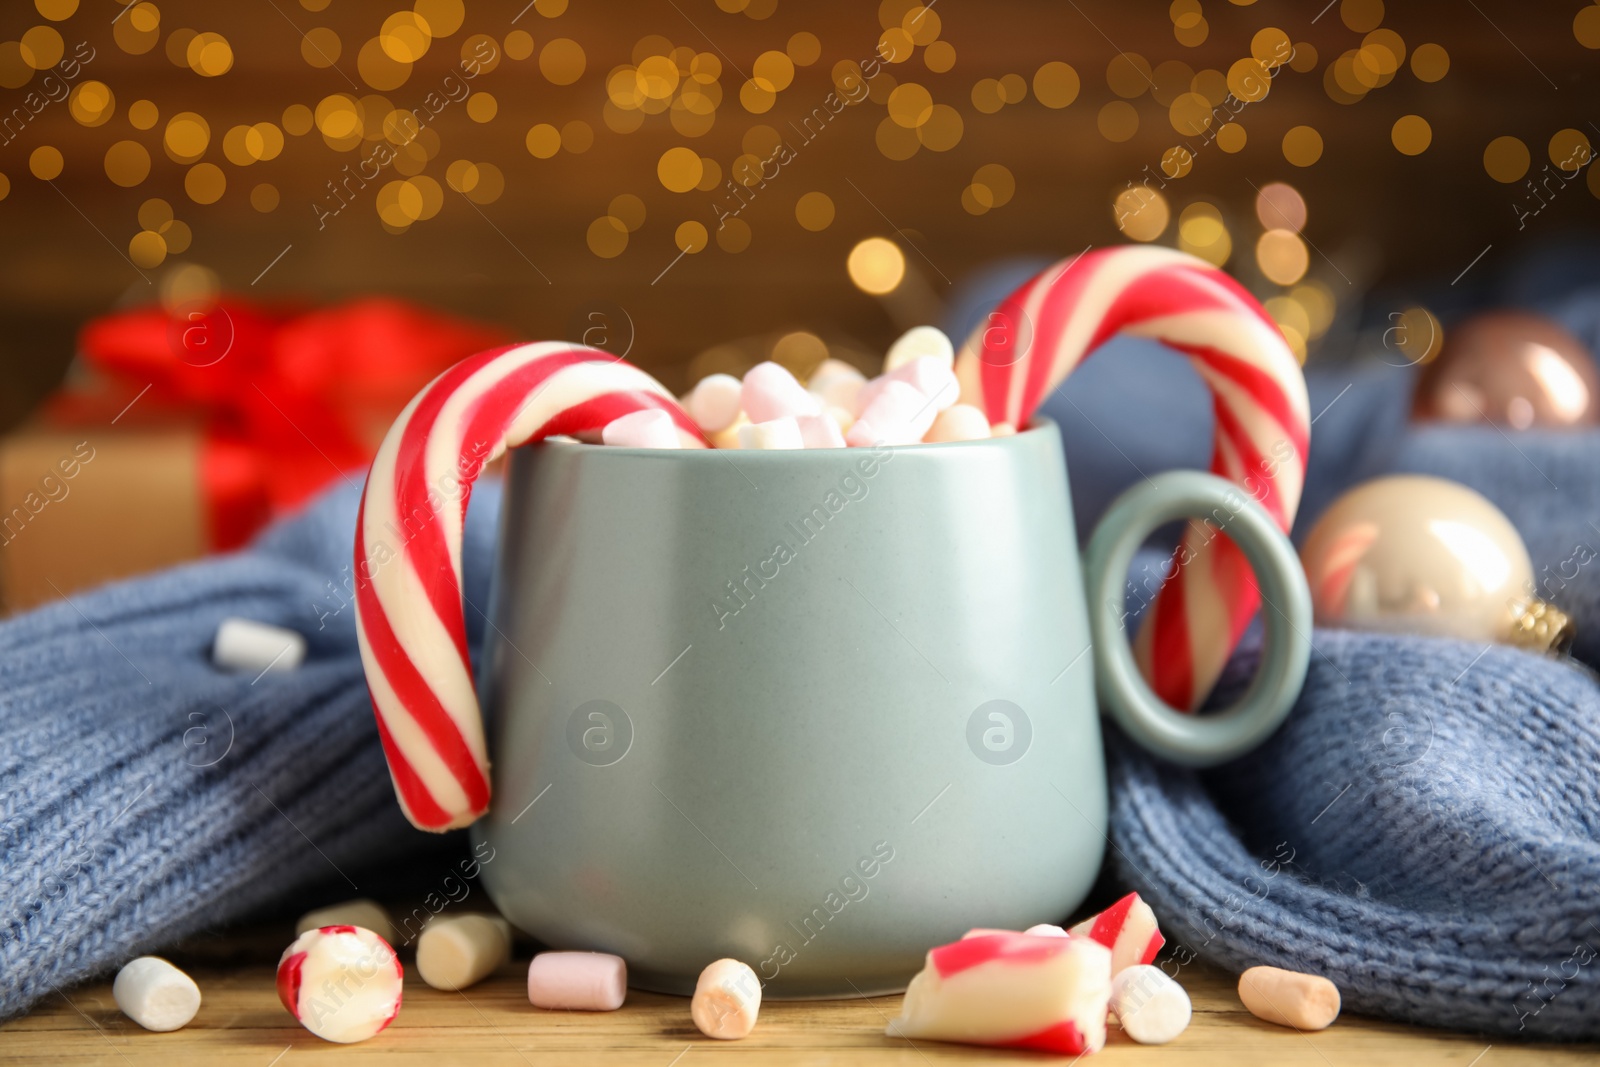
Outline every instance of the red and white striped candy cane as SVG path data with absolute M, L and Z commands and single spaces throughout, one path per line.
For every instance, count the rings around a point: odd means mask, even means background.
M 1274 322 L 1250 294 L 1223 272 L 1183 252 L 1152 246 L 1127 246 L 1092 251 L 1049 268 L 1012 293 L 973 335 L 956 359 L 963 401 L 983 408 L 992 422 L 1020 427 L 1081 360 L 1115 335 L 1155 339 L 1186 355 L 1212 392 L 1216 431 L 1211 471 L 1240 485 L 1288 532 L 1302 491 L 1309 441 L 1309 403 L 1299 363 Z M 1230 540 L 1191 520 L 1175 558 L 1187 561 L 1162 587 L 1135 644 L 1136 659 L 1155 692 L 1174 707 L 1193 710 L 1205 699 L 1259 604 L 1259 591 L 1243 554 Z
M 372 464 L 361 503 L 355 546 L 357 625 L 360 648 L 384 750 L 403 811 L 418 828 L 441 831 L 470 824 L 487 810 L 490 797 L 489 768 L 482 720 L 469 664 L 463 604 L 461 548 L 464 518 L 472 486 L 485 465 L 510 448 L 557 434 L 595 433 L 621 415 L 652 408 L 669 412 L 686 447 L 707 447 L 706 439 L 671 394 L 650 375 L 599 350 L 554 341 L 494 349 L 467 359 L 439 376 L 414 398 L 388 432 Z

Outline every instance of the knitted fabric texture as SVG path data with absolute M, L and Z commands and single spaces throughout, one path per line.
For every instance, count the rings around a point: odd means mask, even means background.
M 359 865 L 393 855 L 438 853 L 442 839 L 411 829 L 395 803 L 359 661 L 350 595 L 350 547 L 358 497 L 354 486 L 341 486 L 297 518 L 267 532 L 252 549 L 78 595 L 0 625 L 0 1017 L 14 1015 L 54 991 L 195 933 L 288 901 L 309 886 L 332 880 L 342 886 Z M 309 639 L 307 661 L 296 671 L 262 675 L 221 671 L 210 663 L 210 646 L 220 621 L 233 615 L 296 629 Z M 474 603 L 485 604 L 498 486 L 485 484 L 476 495 L 466 534 L 467 589 Z M 482 618 L 468 609 L 474 643 L 481 636 Z
M 1600 1037 L 1600 913 L 1593 888 L 1600 883 L 1600 691 L 1582 668 L 1517 651 L 1455 642 L 1318 630 L 1306 689 L 1284 729 L 1259 752 L 1206 776 L 1157 763 L 1110 732 L 1113 869 L 1150 899 L 1182 962 L 1196 955 L 1235 969 L 1263 962 L 1321 972 L 1338 984 L 1350 1009 L 1396 1019 L 1512 1035 Z M 356 493 L 342 486 L 244 552 L 87 593 L 0 625 L 0 1016 L 14 1015 L 49 993 L 202 929 L 247 916 L 380 856 L 421 855 L 440 841 L 407 828 L 394 801 L 362 679 L 348 594 Z M 1330 500 L 1341 475 L 1376 473 L 1372 441 L 1386 440 L 1388 463 L 1474 484 L 1507 510 L 1533 548 L 1536 568 L 1560 567 L 1577 541 L 1599 546 L 1600 433 L 1518 434 L 1514 449 L 1493 429 L 1430 430 L 1402 436 L 1398 420 L 1375 429 L 1371 407 L 1347 396 L 1318 421 L 1308 499 Z M 254 678 L 213 668 L 208 649 L 219 621 L 241 615 L 306 633 L 310 652 L 299 671 Z M 480 637 L 497 492 L 485 484 L 474 499 L 464 554 L 474 649 Z M 1600 559 L 1564 580 L 1551 599 L 1578 619 L 1581 655 L 1595 663 L 1600 623 Z M 1218 702 L 1237 692 L 1255 661 L 1248 647 L 1231 664 Z M 1341 383 L 1313 381 L 1313 397 L 1334 397 Z

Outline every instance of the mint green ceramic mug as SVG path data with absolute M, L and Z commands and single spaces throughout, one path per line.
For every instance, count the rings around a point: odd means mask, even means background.
M 1186 765 L 1213 765 L 1254 747 L 1281 723 L 1305 678 L 1311 623 L 1306 583 L 1292 548 L 1265 513 L 1229 482 L 1193 471 L 1159 475 L 1128 491 L 1103 518 L 1080 565 L 1058 429 L 1045 420 L 1010 438 L 896 448 L 751 452 L 641 450 L 552 444 L 514 450 L 509 467 L 483 689 L 495 778 L 493 810 L 471 832 L 494 849 L 481 874 L 495 903 L 512 922 L 553 947 L 604 950 L 626 957 L 635 986 L 686 994 L 707 962 L 729 955 L 750 963 L 772 997 L 842 997 L 902 989 L 929 949 L 977 925 L 1016 928 L 1065 918 L 1089 892 L 1106 846 L 1107 795 L 1098 708 L 1151 751 Z M 1249 558 L 1266 600 L 1264 661 L 1241 705 L 1214 716 L 1184 716 L 1163 705 L 1138 675 L 1123 627 L 1123 586 L 1133 552 L 1152 529 L 1182 516 L 1215 516 Z

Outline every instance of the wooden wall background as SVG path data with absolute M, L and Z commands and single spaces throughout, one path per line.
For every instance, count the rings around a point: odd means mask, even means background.
M 459 30 L 434 40 L 402 85 L 381 92 L 396 107 L 415 107 L 459 62 L 463 41 L 486 33 L 502 52 L 513 30 L 532 35 L 532 55 L 503 60 L 472 83 L 498 104 L 486 123 L 455 103 L 437 119 L 438 153 L 425 170 L 445 191 L 436 216 L 387 233 L 374 202 L 383 178 L 321 230 L 313 204 L 357 153 L 333 149 L 317 131 L 289 137 L 277 158 L 238 167 L 225 156 L 224 133 L 236 124 L 283 123 L 284 108 L 341 93 L 368 96 L 357 54 L 403 3 L 348 0 L 155 0 L 127 10 L 114 0 L 14 0 L 0 10 L 0 81 L 13 82 L 35 26 L 53 27 L 68 53 L 85 41 L 96 54 L 77 79 L 102 81 L 115 96 L 108 120 L 83 126 L 65 101 L 50 104 L 0 148 L 0 420 L 10 424 L 65 372 L 75 330 L 89 315 L 156 296 L 164 274 L 185 263 L 208 267 L 229 291 L 324 300 L 379 291 L 503 323 L 531 337 L 565 335 L 589 309 L 624 310 L 635 335 L 631 357 L 682 387 L 692 355 L 729 337 L 802 328 L 881 347 L 899 330 L 890 308 L 849 284 L 844 260 L 859 239 L 902 231 L 912 269 L 937 301 L 981 264 L 1011 255 L 1063 255 L 1118 239 L 1111 199 L 1182 140 L 1150 91 L 1136 97 L 1138 134 L 1117 144 L 1097 130 L 1099 109 L 1118 97 L 1107 84 L 1108 65 L 1120 51 L 1226 73 L 1271 26 L 1318 53 L 1314 70 L 1282 72 L 1268 96 L 1239 115 L 1249 141 L 1237 154 L 1210 147 L 1165 191 L 1174 211 L 1199 198 L 1218 204 L 1234 229 L 1233 267 L 1253 285 L 1254 187 L 1286 179 L 1305 195 L 1315 277 L 1348 265 L 1352 287 L 1454 275 L 1492 244 L 1480 271 L 1533 242 L 1594 226 L 1600 183 L 1593 171 L 1549 195 L 1549 207 L 1519 223 L 1518 213 L 1558 131 L 1577 129 L 1600 145 L 1595 12 L 1579 1 L 1429 0 L 1383 5 L 1366 0 L 1170 3 L 1117 0 L 936 0 L 940 39 L 955 49 L 953 68 L 930 72 L 924 50 L 886 70 L 960 112 L 964 133 L 953 148 L 890 161 L 874 143 L 887 109 L 875 101 L 848 109 L 769 184 L 743 214 L 753 239 L 737 254 L 712 245 L 677 262 L 676 227 L 690 219 L 715 229 L 714 192 L 670 193 L 656 175 L 662 152 L 686 144 L 728 173 L 751 126 L 785 127 L 825 99 L 836 61 L 870 57 L 884 29 L 876 2 L 757 0 L 742 14 L 739 0 L 467 1 Z M 688 138 L 655 114 L 636 133 L 614 133 L 603 120 L 607 76 L 650 34 L 720 58 L 723 98 L 709 133 Z M 1412 49 L 1430 41 L 1448 51 L 1449 74 L 1429 84 L 1404 67 L 1356 104 L 1336 103 L 1324 88 L 1325 68 L 1364 39 L 1347 25 L 1373 16 Z M 1015 73 L 1029 80 L 1047 61 L 1069 62 L 1082 80 L 1076 100 L 1059 110 L 1028 98 L 988 115 L 973 105 L 974 83 Z M 800 32 L 815 34 L 822 51 L 762 115 L 739 105 L 740 74 Z M 215 204 L 196 204 L 184 191 L 189 168 L 163 151 L 163 129 L 180 110 L 202 114 L 212 133 L 203 160 L 221 168 L 227 187 Z M 141 273 L 128 261 L 142 203 L 163 197 L 193 234 L 186 250 Z M 588 248 L 587 229 L 624 192 L 641 198 L 647 215 L 620 255 L 603 259 Z M 169 37 L 180 29 L 221 34 L 232 54 L 231 70 L 211 78 L 168 60 Z M 960 196 L 980 166 L 999 163 L 1015 175 L 1015 197 L 981 216 L 963 209 Z M 448 188 L 446 169 L 456 160 L 493 163 L 504 176 L 504 194 L 480 206 Z M 524 142 L 531 127 L 577 120 L 595 132 L 588 151 L 535 159 Z M 1485 148 L 1498 136 L 1516 136 L 1532 156 L 1527 179 L 1506 184 L 1485 173 Z M 109 180 L 103 157 L 121 139 L 143 144 L 152 162 L 146 179 L 127 189 Z M 539 72 L 543 49 L 556 38 L 577 42 L 586 57 L 581 79 L 557 86 Z M 1391 125 L 1406 114 L 1422 115 L 1433 130 L 1428 151 L 1408 157 L 1391 144 Z M 1325 144 L 1320 159 L 1305 168 L 1286 161 L 1281 140 L 1296 125 L 1315 127 Z M 320 70 L 303 59 L 303 33 L 320 26 L 340 38 L 339 62 Z M 157 42 L 141 55 L 119 47 L 114 19 L 148 21 L 158 12 Z M 812 233 L 795 221 L 797 199 L 825 192 L 837 212 L 828 228 Z M 49 182 L 31 172 L 39 148 L 59 149 L 63 170 Z M 1176 22 L 1194 10 L 1206 21 L 1204 41 L 1184 45 Z M 0 105 L 8 113 L 44 80 L 36 73 L 26 85 L 0 88 Z M 151 100 L 160 120 L 147 131 L 129 122 L 133 102 Z M 265 183 L 279 192 L 275 211 L 254 210 L 250 191 Z

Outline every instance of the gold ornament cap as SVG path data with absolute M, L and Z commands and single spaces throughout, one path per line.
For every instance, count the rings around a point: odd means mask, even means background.
M 1571 647 L 1575 638 L 1575 625 L 1569 616 L 1549 602 L 1537 599 L 1531 599 L 1514 604 L 1509 640 L 1516 647 L 1557 655 L 1565 655 Z

